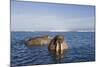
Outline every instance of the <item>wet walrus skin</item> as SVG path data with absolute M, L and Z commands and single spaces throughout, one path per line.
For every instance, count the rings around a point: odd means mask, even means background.
M 48 47 L 48 49 L 49 51 L 57 56 L 60 56 L 60 58 L 63 57 L 64 53 L 64 51 L 68 50 L 68 45 L 64 40 L 64 36 L 62 35 L 56 35 L 51 41 Z
M 42 45 L 49 44 L 51 40 L 48 35 L 44 35 L 46 36 L 37 37 L 31 38 L 25 42 L 27 46 L 37 46 Z

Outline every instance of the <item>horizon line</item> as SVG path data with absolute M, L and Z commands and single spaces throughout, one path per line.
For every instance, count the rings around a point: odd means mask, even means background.
M 95 30 L 93 31 L 23 31 L 19 30 L 21 31 L 15 30 L 17 31 L 12 30 L 14 31 L 10 30 L 10 32 L 95 32 Z

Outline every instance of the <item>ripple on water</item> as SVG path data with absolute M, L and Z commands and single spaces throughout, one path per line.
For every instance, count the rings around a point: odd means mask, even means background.
M 64 58 L 59 61 L 61 62 L 57 62 L 56 58 L 51 54 L 48 52 L 47 45 L 43 46 L 39 46 L 37 47 L 35 46 L 31 48 L 27 47 L 22 41 L 22 40 L 26 40 L 25 39 L 33 36 L 33 34 L 34 33 L 24 33 L 26 32 L 22 33 L 16 32 L 17 33 L 13 33 L 11 43 L 11 65 L 19 66 L 26 65 L 30 65 L 43 64 L 47 64 L 62 63 L 69 63 L 74 62 L 89 61 L 94 61 L 95 59 L 95 48 L 94 44 L 95 44 L 94 40 L 93 36 L 94 38 L 94 33 L 89 32 L 91 33 L 67 33 L 67 36 L 66 33 L 64 33 L 66 41 L 68 42 L 69 47 L 69 51 L 65 53 Z M 57 33 L 49 33 L 49 34 L 54 36 L 55 34 L 59 34 Z M 41 35 L 39 33 L 35 33 L 34 35 Z M 43 36 L 43 33 L 42 34 Z

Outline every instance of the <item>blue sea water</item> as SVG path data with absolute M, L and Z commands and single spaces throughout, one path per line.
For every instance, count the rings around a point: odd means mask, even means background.
M 11 66 L 22 66 L 33 65 L 48 64 L 63 63 L 69 63 L 80 62 L 84 62 L 95 61 L 95 32 L 11 32 Z M 48 35 L 53 36 L 57 35 L 58 34 L 64 35 L 65 39 L 65 40 L 68 44 L 69 48 L 68 52 L 65 53 L 64 58 L 59 61 L 61 62 L 57 62 L 57 61 L 54 56 L 51 55 L 47 48 L 48 46 L 49 45 L 39 46 L 35 46 L 31 48 L 27 47 L 24 43 L 24 40 L 34 37 L 44 35 Z

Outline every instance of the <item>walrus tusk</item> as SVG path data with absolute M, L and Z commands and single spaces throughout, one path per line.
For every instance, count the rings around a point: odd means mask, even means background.
M 48 47 L 49 51 L 54 54 L 55 52 L 55 55 L 62 56 L 63 58 L 63 55 L 66 49 L 67 51 L 68 49 L 68 45 L 66 41 L 65 43 L 64 36 L 60 35 L 56 35 L 50 42 L 49 46 Z

